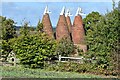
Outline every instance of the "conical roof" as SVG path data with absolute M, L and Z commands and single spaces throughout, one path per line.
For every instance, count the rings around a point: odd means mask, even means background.
M 69 10 L 68 8 L 66 15 L 65 14 L 66 18 L 66 19 L 69 31 L 71 34 L 71 29 L 72 25 L 70 17 L 71 15 Z
M 72 39 L 73 43 L 79 45 L 80 49 L 81 48 L 85 53 L 87 49 L 87 47 L 85 44 L 85 40 L 84 42 L 85 37 L 85 33 L 84 29 L 81 15 L 78 13 L 80 12 L 79 9 L 80 11 L 79 7 L 76 13 L 76 15 L 74 19 L 72 30 Z
M 74 19 L 72 30 L 72 39 L 75 45 L 76 44 L 82 44 L 84 41 L 85 32 L 83 26 L 82 18 L 80 14 L 79 15 L 80 11 L 80 9 L 79 7 L 76 13 L 76 15 Z
M 66 21 L 65 14 L 65 8 L 63 7 L 62 11 L 61 11 L 57 25 L 56 30 L 56 38 L 57 40 L 61 40 L 61 39 L 66 37 L 69 38 L 70 38 L 70 33 L 69 35 L 68 27 L 66 26 L 68 26 Z
M 53 37 L 53 31 L 51 22 L 48 12 L 49 14 L 48 8 L 46 6 L 42 20 L 43 27 L 43 31 L 47 34 L 49 35 L 47 36 Z

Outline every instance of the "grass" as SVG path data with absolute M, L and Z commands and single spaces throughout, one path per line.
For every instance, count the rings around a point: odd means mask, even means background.
M 85 74 L 87 73 L 83 74 L 82 73 L 80 74 L 81 73 L 69 72 L 61 72 L 49 71 L 42 69 L 32 69 L 20 67 L 16 67 L 10 66 L 9 67 L 5 66 L 0 66 L 1 70 L 0 75 L 0 77 L 7 77 L 22 78 L 102 78 L 102 76 L 95 75 L 91 74 Z

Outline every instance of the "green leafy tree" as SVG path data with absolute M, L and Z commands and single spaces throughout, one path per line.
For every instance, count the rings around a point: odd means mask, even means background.
M 6 61 L 7 59 L 8 54 L 12 51 L 12 48 L 9 46 L 11 45 L 8 41 L 4 40 L 3 39 L 1 44 L 0 42 L 1 48 L 1 56 L 4 60 L 2 61 Z
M 35 31 L 35 28 L 32 26 L 30 26 L 29 29 L 31 31 Z
M 107 18 L 106 19 L 107 27 L 109 31 L 109 33 L 107 37 L 108 40 L 105 42 L 109 45 L 106 46 L 111 50 L 109 50 L 111 54 L 110 55 L 111 59 L 112 58 L 111 62 L 113 62 L 110 64 L 113 64 L 115 69 L 117 69 L 118 65 L 117 66 L 118 62 L 118 60 L 120 53 L 119 55 L 120 44 L 120 40 L 119 42 L 120 38 L 119 35 L 120 37 L 119 31 L 120 33 L 120 27 L 119 29 L 120 25 L 119 22 L 120 24 L 120 19 L 119 15 L 120 17 L 120 12 L 118 8 L 117 8 L 115 9 L 106 15 Z
M 1 38 L 4 40 L 6 40 L 16 37 L 16 33 L 15 26 L 14 27 L 15 22 L 11 19 L 6 19 L 6 17 L 4 17 L 0 16 L 0 20 L 3 20 L 1 21 L 0 21 L 0 25 L 2 26 L 0 26 L 2 30 L 2 33 Z
M 12 48 L 11 50 L 9 40 L 12 38 L 16 37 L 16 30 L 14 24 L 16 23 L 11 19 L 7 19 L 6 17 L 0 16 L 0 25 L 1 37 L 0 35 L 1 39 L 0 41 L 1 47 L 1 57 L 5 59 L 6 61 L 8 54 L 11 52 Z
M 74 46 L 73 42 L 70 42 L 72 41 L 66 38 L 62 38 L 64 39 L 60 39 L 62 40 L 58 42 L 56 53 L 62 56 L 69 56 L 74 50 Z
M 120 12 L 120 0 L 118 3 L 118 9 Z
M 40 21 L 39 19 L 36 30 L 40 32 L 43 32 L 43 25 Z
M 85 26 L 86 33 L 88 36 L 89 32 L 91 32 L 97 27 L 95 25 L 98 23 L 102 15 L 101 15 L 97 12 L 91 12 L 93 13 L 89 13 L 86 17 L 86 18 L 83 19 L 83 21 L 85 25 L 84 28 Z
M 29 29 L 28 22 L 24 22 L 24 23 L 20 29 L 20 34 L 26 36 L 29 34 Z
M 112 0 L 113 5 L 112 3 L 113 6 L 113 9 L 115 9 L 115 0 Z
M 2 16 L 0 16 L 0 39 L 2 39 Z
M 18 38 L 14 38 L 16 39 L 11 41 L 15 41 L 14 42 L 13 46 L 10 47 L 12 47 L 14 52 L 15 52 L 17 56 L 20 60 L 21 63 L 25 65 L 27 65 L 32 68 L 36 68 L 38 67 L 43 68 L 44 66 L 44 61 L 49 60 L 51 60 L 52 57 L 56 56 L 55 49 L 56 51 L 56 43 L 55 41 L 48 38 L 45 33 L 40 33 L 36 34 L 27 36 L 19 36 Z
M 89 48 L 88 53 L 87 55 L 92 58 L 92 57 L 96 58 L 96 66 L 105 69 L 109 68 L 110 66 L 116 64 L 113 60 L 113 56 L 115 56 L 117 52 L 119 47 L 118 48 L 119 40 L 119 33 L 120 29 L 119 28 L 120 24 L 119 26 L 120 21 L 119 19 L 120 11 L 119 13 L 118 9 L 114 9 L 114 10 L 108 13 L 104 16 L 99 17 L 97 21 L 98 22 L 95 22 L 96 20 L 95 21 L 90 17 L 88 16 L 92 14 L 91 13 L 85 18 L 87 19 L 83 19 L 86 21 L 86 23 L 87 24 L 85 28 L 86 28 L 87 32 L 86 37 L 87 43 Z M 89 20 L 91 20 L 90 23 L 88 23 L 87 22 L 89 22 Z M 94 17 L 93 15 L 92 17 L 95 18 L 93 13 Z M 90 25 L 90 29 L 89 27 Z M 117 57 L 116 58 L 117 60 Z

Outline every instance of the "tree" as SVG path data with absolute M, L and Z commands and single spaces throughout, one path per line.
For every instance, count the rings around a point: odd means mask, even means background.
M 120 12 L 120 0 L 118 3 L 118 9 Z
M 2 39 L 2 16 L 0 16 L 0 39 Z
M 60 39 L 62 40 L 58 42 L 57 46 L 56 53 L 62 56 L 69 56 L 74 50 L 74 46 L 73 42 L 70 42 L 72 41 L 67 38 L 62 38 L 64 39 Z
M 24 22 L 24 23 L 21 28 L 20 30 L 20 34 L 26 36 L 29 34 L 28 22 Z
M 56 56 L 55 49 L 56 51 L 56 44 L 55 40 L 52 40 L 47 37 L 45 33 L 37 33 L 39 34 L 35 34 L 27 36 L 24 35 L 23 37 L 23 35 L 18 37 L 18 38 L 13 39 L 15 40 L 11 40 L 15 42 L 14 43 L 11 47 L 12 47 L 14 52 L 15 52 L 17 56 L 20 60 L 20 61 L 23 65 L 27 65 L 32 68 L 36 68 L 38 67 L 43 68 L 44 66 L 44 61 L 49 60 L 53 57 Z
M 93 30 L 93 29 L 97 28 L 93 25 L 96 25 L 99 21 L 102 15 L 101 15 L 97 12 L 91 12 L 93 13 L 89 13 L 86 17 L 86 18 L 83 19 L 83 23 L 86 25 L 84 26 L 85 28 L 86 35 L 88 35 L 90 31 L 91 33 Z
M 43 32 L 43 25 L 40 21 L 39 19 L 36 30 L 40 32 Z
M 120 19 L 119 15 L 120 17 L 120 12 L 118 8 L 115 9 L 106 15 L 107 19 L 106 21 L 110 32 L 108 38 L 108 42 L 109 46 L 108 46 L 110 49 L 111 55 L 110 53 L 112 60 L 111 61 L 111 65 L 112 63 L 115 69 L 119 68 L 118 67 L 119 57 L 120 53 L 119 55 L 120 45 L 120 39 L 119 35 L 120 37 L 119 31 L 120 33 L 120 27 L 119 29 L 120 25 L 119 22 L 120 24 Z
M 1 30 L 2 28 L 2 33 L 1 38 L 4 40 L 6 40 L 16 37 L 16 33 L 15 26 L 14 27 L 15 22 L 11 19 L 6 19 L 6 17 L 4 17 L 0 16 L 0 17 L 2 20 L 0 23 L 1 26 L 2 24 L 1 28 L 2 26 Z
M 12 50 L 13 49 L 9 46 L 12 45 L 8 42 L 10 41 L 2 40 L 2 43 L 0 43 L 1 47 L 1 56 L 4 60 L 2 61 L 6 61 L 9 54 Z
M 92 18 L 96 18 L 94 17 L 95 15 L 91 17 L 89 15 L 91 15 L 91 13 L 83 20 L 85 20 L 87 25 L 85 28 L 86 28 L 87 32 L 86 38 L 87 42 L 89 48 L 88 53 L 87 55 L 92 58 L 92 57 L 96 58 L 96 63 L 95 63 L 97 67 L 100 67 L 104 69 L 108 69 L 112 64 L 115 68 L 115 65 L 113 64 L 117 64 L 112 60 L 113 56 L 115 56 L 118 51 L 119 45 L 118 47 L 119 41 L 119 34 L 120 30 L 119 25 L 120 27 L 119 23 L 120 23 L 119 19 L 120 11 L 119 13 L 118 9 L 114 9 L 114 10 L 108 13 L 104 16 L 99 17 L 96 23 Z M 91 22 L 89 23 L 86 22 Z M 90 20 L 92 21 L 89 21 Z
M 113 7 L 113 11 L 115 8 L 115 0 L 112 0 L 113 5 L 112 3 Z
M 9 40 L 12 38 L 16 37 L 16 33 L 15 26 L 14 27 L 15 22 L 11 19 L 7 19 L 6 17 L 0 16 L 0 23 L 1 37 L 0 35 L 1 39 L 0 41 L 2 42 L 0 42 L 1 46 L 1 55 L 6 61 L 8 54 L 11 52 L 12 48 L 11 50 Z

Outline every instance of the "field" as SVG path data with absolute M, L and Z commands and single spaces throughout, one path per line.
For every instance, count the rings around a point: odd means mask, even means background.
M 23 78 L 103 78 L 103 76 L 101 76 L 90 74 L 85 73 L 83 74 L 71 72 L 62 72 L 48 71 L 41 69 L 33 69 L 18 67 L 10 67 L 0 66 L 1 70 L 0 75 L 0 77 L 8 77 Z

